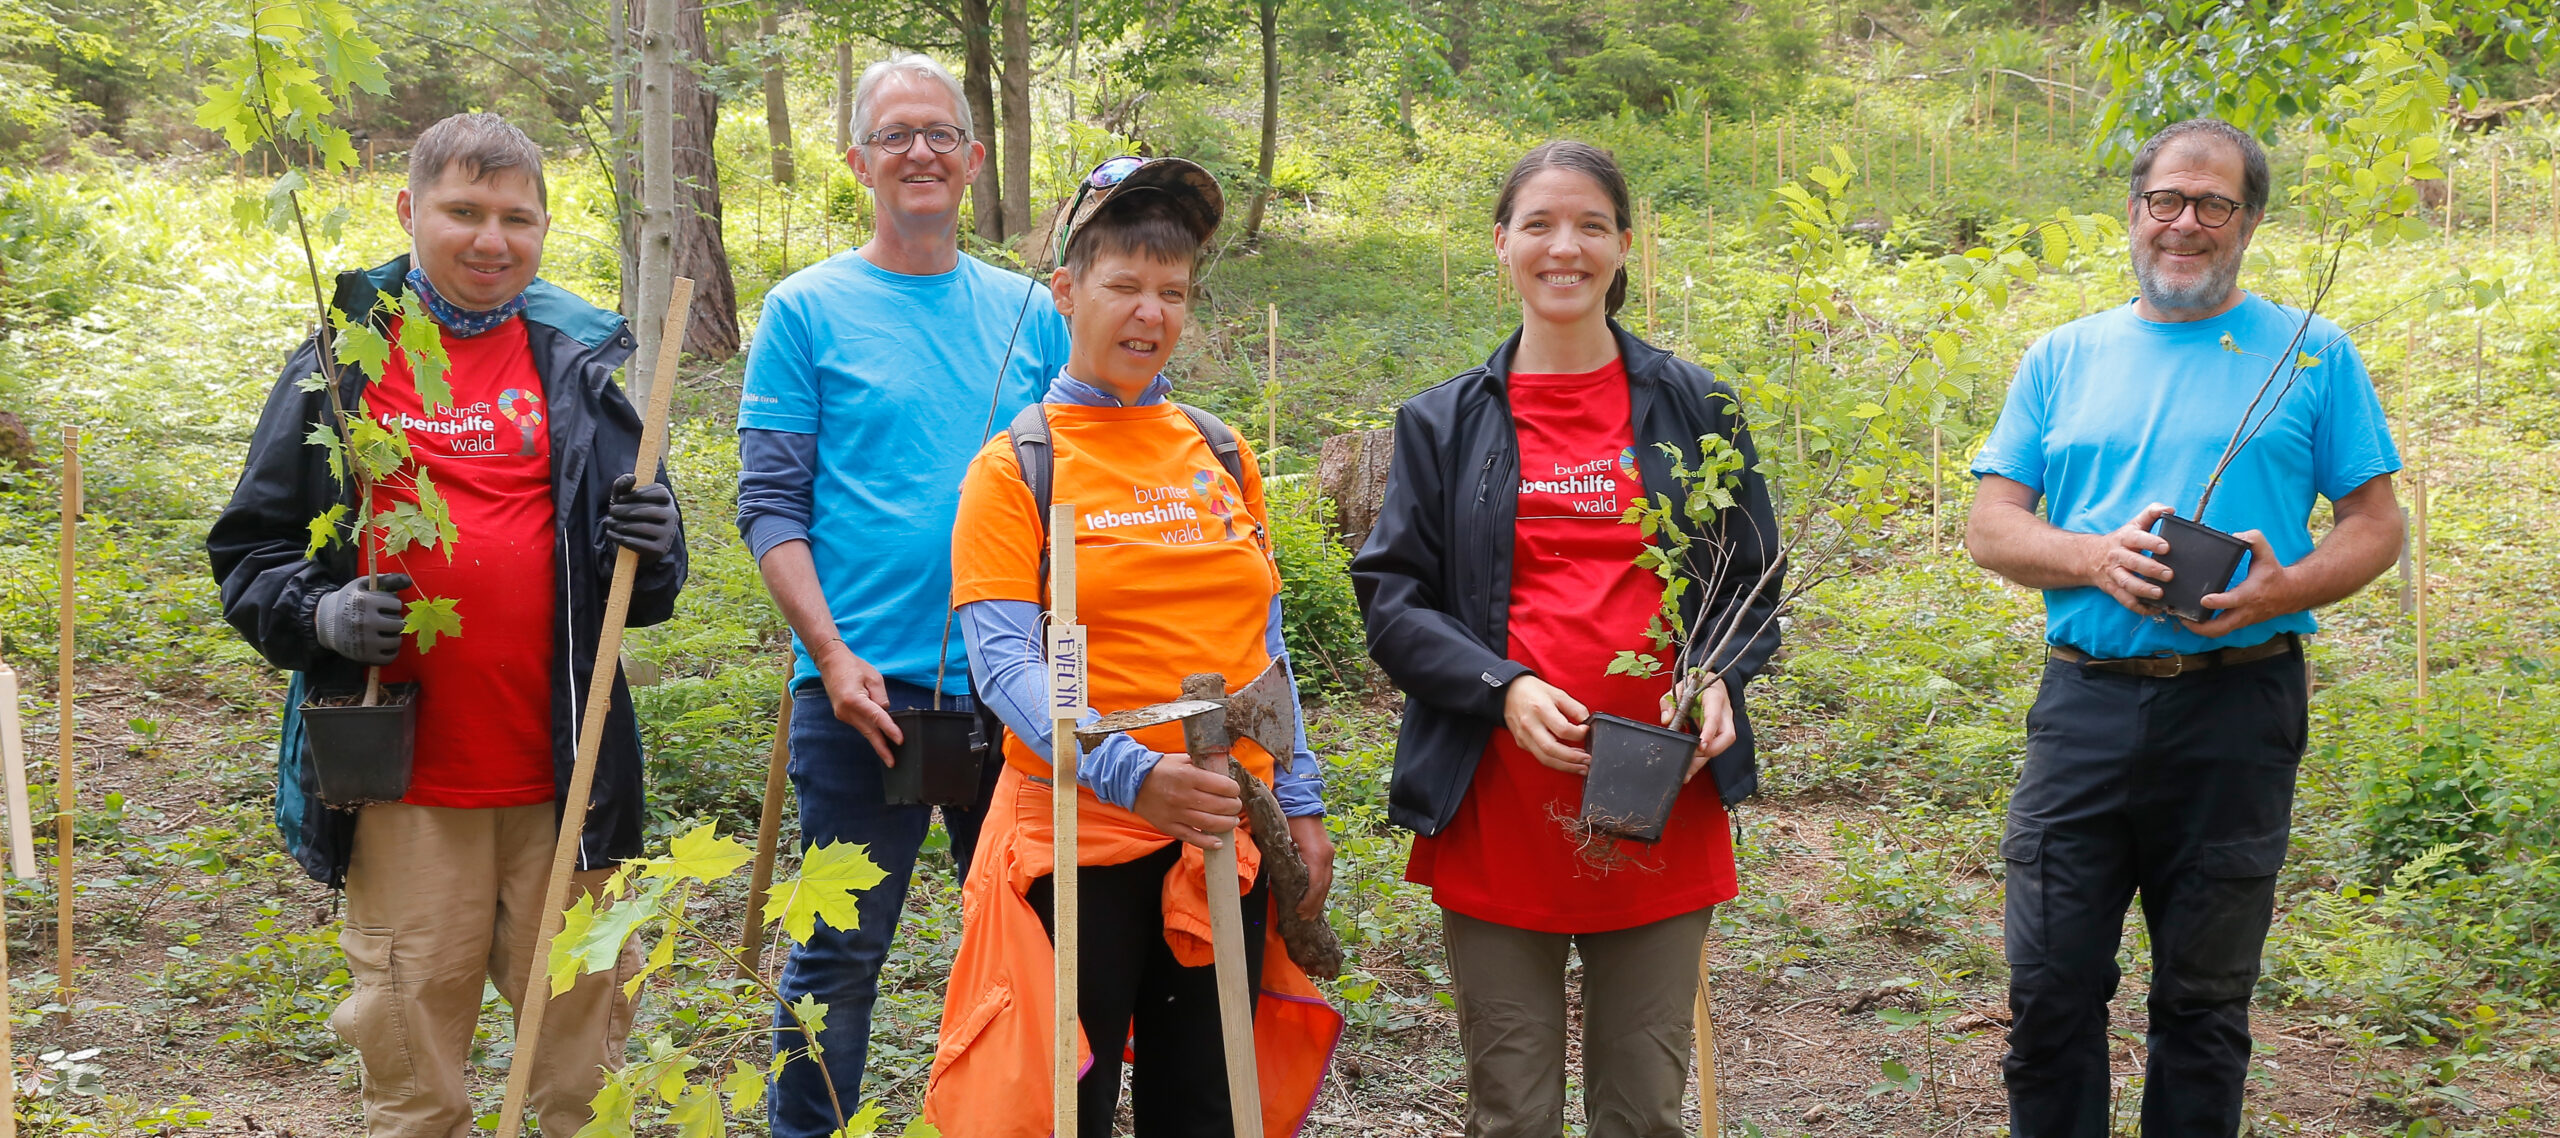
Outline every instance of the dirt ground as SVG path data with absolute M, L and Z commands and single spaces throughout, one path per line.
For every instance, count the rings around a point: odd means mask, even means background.
M 1998 1068 L 2005 1003 L 1995 981 L 1896 985 L 1897 977 L 1929 977 L 1913 947 L 1862 931 L 1846 907 L 1827 901 L 1828 835 L 1850 806 L 1815 803 L 1751 807 L 1770 858 L 1746 875 L 1745 888 L 1784 901 L 1785 914 L 1832 945 L 1784 969 L 1747 970 L 1730 943 L 1711 944 L 1717 1063 L 1726 1132 L 1738 1134 L 1745 1119 L 1770 1135 L 1998 1135 L 2006 1132 Z M 27 1022 L 51 991 L 34 978 L 52 969 L 51 912 L 22 891 L 12 911 L 19 1071 L 45 1050 L 99 1048 L 106 1097 L 85 1100 L 86 1112 L 107 1121 L 188 1098 L 211 1116 L 199 1133 L 313 1137 L 357 1133 L 359 1113 L 352 1060 L 308 1061 L 215 1041 L 220 1016 L 172 1002 L 150 984 L 170 959 L 179 917 L 204 923 L 192 952 L 213 957 L 240 951 L 259 905 L 273 903 L 283 931 L 325 929 L 336 915 L 330 894 L 290 871 L 207 897 L 188 896 L 139 880 L 93 844 L 80 852 L 80 875 L 112 908 L 83 911 L 77 1009 Z M 112 792 L 127 800 L 126 832 L 147 841 L 183 833 L 206 814 L 206 754 L 253 752 L 266 712 L 233 711 L 211 698 L 144 698 L 106 676 L 85 687 L 80 705 L 82 803 L 93 810 Z M 1460 1135 L 1465 1104 L 1453 1012 L 1427 999 L 1391 1029 L 1350 1032 L 1306 1131 L 1308 1135 Z M 2261 1010 L 2254 1025 L 2262 1049 L 2253 1071 L 2253 1133 L 2318 1135 L 2379 1134 L 2399 1115 L 2371 1101 L 2376 1071 L 2414 1069 L 2426 1055 L 2397 1050 L 2363 1054 L 2305 1017 Z M 2448 1121 L 2481 1128 L 2507 1107 L 2560 1102 L 2560 1078 L 2474 1067 L 2466 1079 L 2480 1110 Z M 2139 1091 L 2143 985 L 2136 969 L 2116 1002 L 2113 1056 L 2127 1132 Z M 1894 1029 L 1877 1011 L 1941 1009 L 1951 1041 L 1922 1047 L 1923 1028 Z M 1392 960 L 1358 960 L 1388 988 L 1427 992 L 1430 980 Z M 1923 1078 L 1920 1093 L 1878 1088 L 1883 1060 L 1897 1057 Z M 50 718 L 28 722 L 30 755 L 51 754 Z M 474 1075 L 483 1103 L 493 1107 L 503 1072 L 495 1065 Z M 2535 1122 L 2513 1121 L 2487 1133 L 2560 1134 Z M 141 736 L 127 721 L 148 716 L 160 724 L 156 737 Z M 1971 947 L 1997 962 L 1996 928 Z M 234 761 L 229 786 L 237 794 L 248 777 Z

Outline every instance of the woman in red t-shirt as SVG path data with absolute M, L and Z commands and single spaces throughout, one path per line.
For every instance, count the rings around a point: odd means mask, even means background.
M 1409 697 L 1390 800 L 1396 821 L 1416 830 L 1407 878 L 1431 886 L 1441 907 L 1468 1066 L 1470 1135 L 1558 1136 L 1564 1110 L 1567 948 L 1581 952 L 1586 1113 L 1592 1138 L 1678 1135 L 1700 954 L 1712 907 L 1737 894 L 1727 807 L 1757 785 L 1739 690 L 1776 647 L 1775 604 L 1781 572 L 1767 493 L 1730 390 L 1705 371 L 1629 335 L 1611 319 L 1625 299 L 1631 214 L 1625 179 L 1606 151 L 1557 141 L 1531 150 L 1507 176 L 1495 208 L 1497 254 L 1521 303 L 1522 329 L 1485 364 L 1417 396 L 1400 409 L 1391 477 L 1378 523 L 1353 566 L 1375 657 Z M 1692 530 L 1712 584 L 1685 597 L 1689 650 L 1657 653 L 1647 633 L 1663 598 L 1662 579 L 1636 561 L 1650 540 L 1623 515 L 1650 493 L 1678 496 L 1666 444 L 1698 467 L 1701 435 L 1722 436 L 1746 456 L 1733 507 Z M 1617 841 L 1579 824 L 1593 712 L 1688 726 L 1701 736 L 1658 842 Z M 1611 662 L 1628 650 L 1665 658 L 1657 675 L 1611 674 Z

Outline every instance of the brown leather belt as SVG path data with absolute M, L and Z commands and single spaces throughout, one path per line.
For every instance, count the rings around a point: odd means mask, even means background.
M 2293 633 L 2284 633 L 2260 644 L 2195 654 L 2111 659 L 2093 659 L 2086 654 L 2064 646 L 2051 646 L 2049 652 L 2051 658 L 2102 671 L 2154 678 L 2166 678 L 2246 664 L 2294 652 L 2299 648 L 2299 636 Z

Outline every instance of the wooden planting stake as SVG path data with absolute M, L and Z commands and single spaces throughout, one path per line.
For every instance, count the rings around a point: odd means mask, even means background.
M 1075 733 L 1087 704 L 1086 630 L 1077 623 L 1075 556 L 1076 510 L 1072 504 L 1053 503 L 1050 517 L 1051 613 L 1048 640 L 1052 725 L 1052 772 L 1054 999 L 1051 1079 L 1054 1135 L 1078 1135 L 1076 1047 L 1079 937 L 1078 864 L 1079 753 Z
M 750 974 L 760 971 L 762 949 L 766 939 L 762 917 L 776 859 L 782 800 L 788 789 L 789 739 L 794 696 L 786 677 L 770 751 L 742 933 L 741 973 Z
M 5 664 L 0 664 L 0 770 L 5 770 L 5 789 L 9 831 L 11 867 L 16 877 L 29 880 L 36 878 L 40 873 L 33 850 L 33 824 L 31 820 L 20 705 L 20 687 L 17 674 Z
M 1452 298 L 1452 288 L 1449 253 L 1447 216 L 1445 212 L 1441 215 L 1439 230 L 1439 249 L 1442 284 L 1444 315 L 1448 312 Z
M 75 631 L 77 590 L 76 529 L 83 502 L 76 427 L 64 427 L 60 501 L 58 696 L 58 783 L 54 814 L 57 851 L 57 1000 L 67 1008 L 72 1004 L 74 963 L 75 824 L 77 800 L 75 770 Z
M 549 999 L 548 963 L 552 944 L 561 927 L 578 859 L 596 764 L 618 669 L 622 639 L 638 565 L 638 552 L 623 546 L 616 551 L 614 566 L 571 776 L 560 817 L 554 855 L 518 1014 L 516 1049 L 512 1057 L 498 1127 L 499 1138 L 518 1138 Z M 646 415 L 633 471 L 637 488 L 653 485 L 666 438 L 668 413 L 695 283 L 690 277 L 675 276 L 655 357 Z
M 2428 698 L 2429 669 L 2427 645 L 2427 616 L 2428 574 L 2427 557 L 2428 535 L 2428 500 L 2425 465 L 2426 457 L 2425 432 L 2421 432 L 2420 467 L 2415 487 L 2413 574 L 2415 578 L 2414 635 L 2416 650 L 2416 697 L 2422 709 Z
M 2494 147 L 2490 150 L 2488 247 L 2493 254 L 2497 250 L 2500 215 L 2500 151 Z
M 1720 1110 L 1720 1089 L 1716 1061 L 1716 1049 L 1711 1018 L 1710 966 L 1707 943 L 1702 940 L 1697 964 L 1698 987 L 1693 1004 L 1694 1037 L 1701 1118 L 1701 1138 L 1718 1138 L 1721 1133 Z
M 1275 302 L 1267 307 L 1267 374 L 1268 380 L 1267 401 L 1266 444 L 1264 454 L 1267 456 L 1276 451 L 1277 408 L 1281 389 L 1281 376 L 1278 353 L 1278 337 L 1279 319 Z
M 1942 500 L 1942 427 L 1933 421 L 1931 425 L 1931 500 L 1930 511 L 1931 553 L 1934 558 L 1942 555 L 1942 535 L 1943 527 L 1941 522 Z
M 1780 119 L 1778 126 L 1776 161 L 1777 182 L 1783 183 L 1788 180 L 1788 137 L 1790 120 Z

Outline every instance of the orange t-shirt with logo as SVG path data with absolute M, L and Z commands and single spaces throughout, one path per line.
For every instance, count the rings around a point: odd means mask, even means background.
M 416 460 L 437 486 L 460 536 L 452 549 L 413 547 L 381 560 L 382 571 L 408 573 L 417 587 L 402 596 L 455 599 L 464 634 L 440 638 L 423 654 L 411 638 L 396 661 L 383 669 L 386 682 L 419 681 L 420 691 L 409 805 L 498 809 L 550 801 L 555 795 L 551 700 L 559 569 L 547 409 L 521 317 L 472 338 L 444 337 L 453 405 L 426 413 L 404 356 L 394 352 L 380 381 L 366 387 L 364 409 L 378 420 L 404 428 Z M 376 488 L 376 512 L 417 499 L 403 481 Z
M 1229 476 L 1197 429 L 1175 404 L 1132 407 L 1049 404 L 1053 503 L 1076 506 L 1076 618 L 1088 631 L 1088 703 L 1103 714 L 1179 699 L 1186 675 L 1221 672 L 1232 691 L 1254 680 L 1270 663 L 1264 640 L 1271 600 L 1281 587 L 1264 532 L 1265 506 L 1251 450 L 1242 451 L 1243 484 Z M 1044 530 L 1006 434 L 999 434 L 974 460 L 963 482 L 953 547 L 954 607 L 984 600 L 1046 601 L 1040 575 Z M 1101 827 L 1136 827 L 1170 842 L 1133 812 L 1102 802 L 1085 788 L 1084 835 L 1095 840 Z M 1179 753 L 1186 749 L 1178 723 L 1131 732 L 1138 743 L 1160 753 Z M 1049 760 L 1007 732 L 1006 761 L 1027 774 L 1047 778 Z M 1249 739 L 1235 741 L 1233 755 L 1266 784 L 1273 776 L 1274 757 Z

